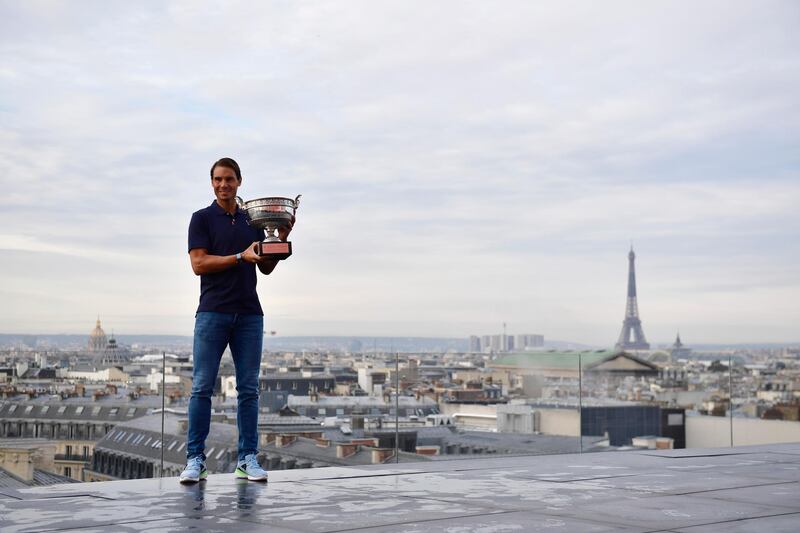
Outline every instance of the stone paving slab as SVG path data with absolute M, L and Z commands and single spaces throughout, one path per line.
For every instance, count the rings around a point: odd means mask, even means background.
M 589 504 L 575 508 L 572 518 L 585 519 L 631 527 L 648 528 L 655 531 L 664 530 L 672 530 L 683 527 L 727 521 L 773 516 L 786 513 L 786 508 L 763 504 L 754 504 L 737 502 L 726 505 L 721 501 L 703 497 L 702 493 L 689 495 L 670 495 L 639 499 L 634 505 L 617 505 Z
M 326 480 L 324 484 L 380 498 L 397 495 L 409 498 L 432 500 L 472 506 L 485 507 L 498 510 L 532 510 L 561 509 L 566 507 L 583 505 L 589 502 L 618 501 L 637 498 L 638 494 L 607 487 L 589 487 L 566 483 L 556 483 L 516 477 L 517 469 L 492 471 L 418 474 L 413 476 L 397 476 L 393 478 L 380 478 L 336 480 Z
M 414 521 L 404 524 L 374 528 L 358 529 L 359 533 L 488 533 L 508 533 L 517 532 L 521 533 L 552 532 L 609 533 L 617 532 L 624 533 L 644 532 L 643 529 L 604 524 L 567 517 L 556 517 L 537 514 L 529 512 L 518 511 L 495 515 L 453 519 L 444 521 L 428 521 L 424 522 Z
M 710 498 L 727 502 L 734 502 L 761 504 L 776 507 L 786 507 L 785 512 L 800 510 L 800 482 L 790 482 L 756 487 L 715 490 L 701 493 L 704 498 Z M 797 530 L 800 531 L 800 521 L 798 521 Z
M 800 513 L 790 513 L 781 515 L 713 524 L 693 526 L 676 530 L 676 533 L 793 533 L 797 533 L 800 528 Z
M 710 473 L 656 472 L 622 477 L 597 479 L 575 482 L 579 486 L 621 489 L 634 492 L 643 497 L 655 494 L 685 495 L 723 489 L 767 487 L 777 484 L 787 483 L 786 481 L 768 480 L 761 477 L 755 479 L 727 474 Z

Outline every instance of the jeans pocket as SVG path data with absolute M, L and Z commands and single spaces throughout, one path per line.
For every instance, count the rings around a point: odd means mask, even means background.
M 205 312 L 199 312 L 196 316 L 194 333 L 195 337 L 211 341 L 220 341 L 227 340 L 229 335 L 230 321 L 230 317 L 223 313 Z

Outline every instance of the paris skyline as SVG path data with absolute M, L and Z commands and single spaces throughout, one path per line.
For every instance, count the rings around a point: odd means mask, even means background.
M 185 252 L 189 215 L 212 201 L 207 169 L 219 156 L 234 156 L 243 168 L 242 197 L 303 194 L 291 259 L 258 283 L 269 329 L 287 335 L 453 336 L 495 331 L 505 322 L 510 330 L 597 345 L 614 345 L 624 318 L 628 248 L 635 247 L 639 312 L 649 343 L 669 342 L 679 330 L 687 343 L 796 342 L 800 310 L 800 212 L 800 140 L 798 7 L 792 2 L 641 5 L 623 2 L 593 6 L 511 3 L 502 11 L 482 3 L 398 6 L 357 3 L 350 6 L 216 6 L 176 2 L 154 5 L 26 3 L 0 5 L 7 28 L 0 40 L 2 198 L 0 202 L 0 333 L 85 333 L 98 316 L 118 333 L 190 334 L 199 288 Z

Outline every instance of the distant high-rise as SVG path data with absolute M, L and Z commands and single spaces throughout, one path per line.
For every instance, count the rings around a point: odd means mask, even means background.
M 629 261 L 629 269 L 627 295 L 626 312 L 621 332 L 615 348 L 623 350 L 629 349 L 632 350 L 649 350 L 650 346 L 646 340 L 643 332 L 638 310 L 635 271 L 635 255 L 632 246 L 628 255 Z
M 544 345 L 544 339 L 543 335 L 535 334 L 517 334 L 515 338 L 515 349 L 520 350 L 524 350 L 528 348 L 541 347 Z
M 469 336 L 469 351 L 475 353 L 481 352 L 488 353 L 497 353 L 508 352 L 516 350 L 524 350 L 535 347 L 540 347 L 544 345 L 544 336 L 536 334 L 521 334 L 515 335 L 504 333 L 493 335 L 484 335 L 480 337 L 473 335 Z
M 477 353 L 481 352 L 481 341 L 479 337 L 472 334 L 469 338 L 469 351 L 473 353 Z

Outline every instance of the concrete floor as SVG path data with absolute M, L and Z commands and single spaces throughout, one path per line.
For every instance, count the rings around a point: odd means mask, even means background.
M 736 532 L 741 531 L 800 532 L 800 443 L 734 448 L 462 459 L 409 464 L 279 471 L 272 473 L 268 485 L 235 480 L 231 474 L 214 475 L 199 485 L 181 486 L 175 478 L 62 485 L 0 492 L 0 530 L 4 533 L 79 529 L 83 531 L 267 531 L 279 532 L 388 531 L 428 533 L 560 531 L 594 532 L 627 531 Z

